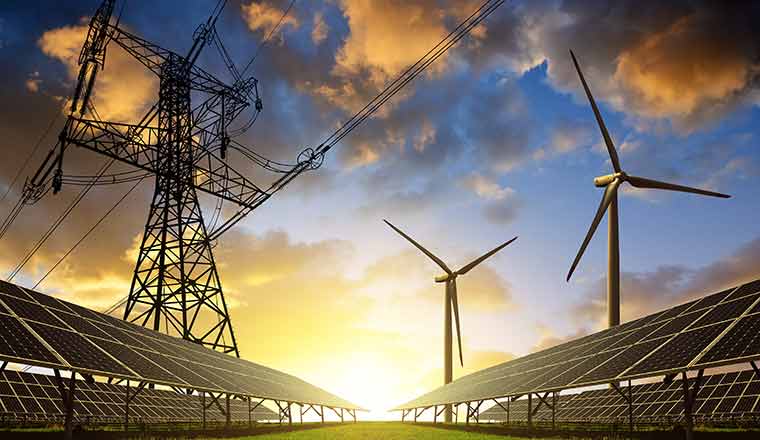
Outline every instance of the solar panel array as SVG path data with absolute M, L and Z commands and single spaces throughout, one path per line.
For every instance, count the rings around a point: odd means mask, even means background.
M 0 281 L 0 360 L 73 371 L 90 374 L 216 392 L 349 409 L 361 409 L 355 405 L 291 375 L 205 348 L 197 344 L 150 330 L 68 302 L 5 282 Z
M 760 415 L 760 378 L 753 370 L 704 376 L 694 407 L 694 418 L 706 421 L 734 420 L 745 418 L 757 419 Z M 557 421 L 572 422 L 627 423 L 629 409 L 626 401 L 619 393 L 612 389 L 599 389 L 560 397 L 555 417 Z M 634 420 L 638 423 L 652 423 L 679 420 L 683 417 L 683 396 L 682 381 L 676 380 L 669 384 L 658 382 L 632 386 Z M 510 422 L 527 422 L 527 398 L 510 403 Z M 506 421 L 506 412 L 497 404 L 480 414 L 479 421 Z M 551 421 L 551 410 L 543 406 L 534 417 L 534 421 Z
M 0 376 L 0 418 L 4 420 L 14 420 L 54 422 L 63 420 L 65 411 L 55 377 L 46 375 L 12 371 L 4 371 Z M 167 390 L 145 388 L 129 403 L 130 422 L 145 423 L 180 422 L 199 421 L 203 418 L 202 401 L 200 396 L 180 394 Z M 77 384 L 74 418 L 92 423 L 124 423 L 126 386 L 102 382 L 88 383 L 82 381 Z M 230 401 L 231 421 L 248 422 L 248 402 L 234 399 Z M 257 421 L 279 421 L 279 415 L 260 404 L 251 414 L 251 419 Z M 206 420 L 224 422 L 227 418 L 215 404 L 206 409 Z M 224 403 L 222 399 L 220 403 L 224 409 Z
M 685 370 L 732 364 L 760 357 L 760 279 L 746 284 L 711 295 L 596 333 L 468 375 L 398 407 L 397 410 L 426 407 L 439 404 L 475 401 L 535 392 L 551 391 L 672 373 Z

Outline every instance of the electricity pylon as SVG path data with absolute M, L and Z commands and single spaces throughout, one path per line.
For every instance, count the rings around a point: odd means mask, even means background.
M 230 86 L 195 65 L 198 56 L 215 33 L 215 23 L 221 9 L 216 10 L 195 32 L 191 49 L 183 56 L 129 33 L 111 21 L 115 0 L 105 0 L 90 21 L 88 34 L 80 55 L 80 71 L 68 118 L 55 146 L 25 189 L 28 198 L 35 198 L 49 182 L 55 193 L 61 190 L 63 156 L 68 146 L 76 145 L 138 168 L 155 176 L 155 188 L 124 313 L 124 319 L 157 330 L 163 330 L 211 348 L 240 356 L 212 252 L 212 241 L 219 235 L 206 229 L 197 194 L 201 191 L 237 205 L 239 209 L 218 233 L 229 228 L 231 221 L 246 214 L 270 195 L 224 162 L 230 141 L 226 128 L 242 111 L 254 102 L 257 112 L 261 110 L 256 78 L 239 78 Z M 104 67 L 108 43 L 115 43 L 159 78 L 158 100 L 137 125 L 99 120 L 89 101 L 98 73 Z M 193 107 L 191 94 L 202 96 L 202 103 Z

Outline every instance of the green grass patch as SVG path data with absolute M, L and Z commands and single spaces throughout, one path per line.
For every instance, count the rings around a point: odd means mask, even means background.
M 425 426 L 408 424 L 403 424 L 399 422 L 364 422 L 356 424 L 350 424 L 309 429 L 298 431 L 243 437 L 239 439 L 262 440 L 331 440 L 335 439 L 348 440 L 364 440 L 368 439 L 389 440 L 508 440 L 516 440 L 516 437 L 469 432 Z

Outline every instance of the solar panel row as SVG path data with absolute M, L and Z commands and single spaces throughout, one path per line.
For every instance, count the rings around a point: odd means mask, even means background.
M 89 374 L 216 392 L 349 409 L 361 409 L 353 404 L 291 375 L 257 364 L 220 353 L 182 339 L 176 338 L 27 289 L 0 280 L 0 360 L 73 371 Z
M 439 404 L 469 402 L 528 393 L 560 390 L 629 379 L 642 378 L 686 370 L 731 364 L 760 357 L 760 279 L 747 284 L 711 295 L 608 329 L 468 375 L 400 406 L 396 410 L 426 407 Z
M 0 376 L 0 417 L 4 420 L 13 420 L 59 422 L 64 418 L 65 410 L 56 381 L 55 377 L 45 375 L 11 371 L 5 371 Z M 155 389 L 143 389 L 130 403 L 130 421 L 140 423 L 177 422 L 188 422 L 201 420 L 203 416 L 201 397 L 197 396 L 183 395 L 172 391 Z M 92 423 L 123 423 L 125 419 L 125 386 L 100 382 L 91 383 L 81 382 L 78 387 L 74 413 L 75 419 Z M 248 401 L 230 400 L 231 420 L 248 422 Z M 252 420 L 261 421 L 279 421 L 278 414 L 261 405 L 254 409 L 251 415 Z M 206 411 L 206 420 L 211 421 L 226 422 L 226 417 L 218 407 L 212 405 Z
M 746 371 L 704 376 L 694 407 L 694 416 L 704 421 L 717 421 L 722 420 L 760 417 L 760 377 L 751 370 Z M 599 389 L 560 397 L 555 416 L 557 421 L 569 422 L 626 423 L 628 419 L 628 404 L 620 394 L 612 389 Z M 682 382 L 678 380 L 668 384 L 660 382 L 632 386 L 634 419 L 639 423 L 669 422 L 682 419 L 684 415 Z M 509 421 L 514 422 L 527 422 L 527 399 L 521 399 L 510 403 Z M 479 421 L 506 421 L 507 413 L 497 404 L 480 414 Z M 534 421 L 551 421 L 551 409 L 544 407 L 533 417 Z

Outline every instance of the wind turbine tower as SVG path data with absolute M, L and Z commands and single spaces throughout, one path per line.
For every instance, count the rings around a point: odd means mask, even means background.
M 481 263 L 517 239 L 517 236 L 502 244 L 457 270 L 453 271 L 440 259 L 409 236 L 385 219 L 384 222 L 437 264 L 446 273 L 434 278 L 436 283 L 445 283 L 444 316 L 444 384 L 452 383 L 453 377 L 453 360 L 452 310 L 456 326 L 460 365 L 463 366 L 463 361 L 460 326 L 458 299 L 456 280 L 458 276 L 464 275 Z M 452 409 L 450 404 L 445 407 L 445 423 L 452 423 Z
M 574 53 L 570 51 L 571 56 L 603 137 L 615 173 L 594 178 L 594 185 L 605 189 L 602 199 L 595 216 L 565 279 L 569 281 L 605 213 L 608 212 L 608 271 L 607 282 L 608 326 L 612 327 L 620 324 L 620 275 L 619 242 L 618 205 L 617 193 L 620 186 L 626 182 L 637 188 L 666 190 L 691 193 L 708 196 L 724 198 L 729 198 L 729 195 L 630 175 L 622 170 L 617 152 L 576 58 Z

